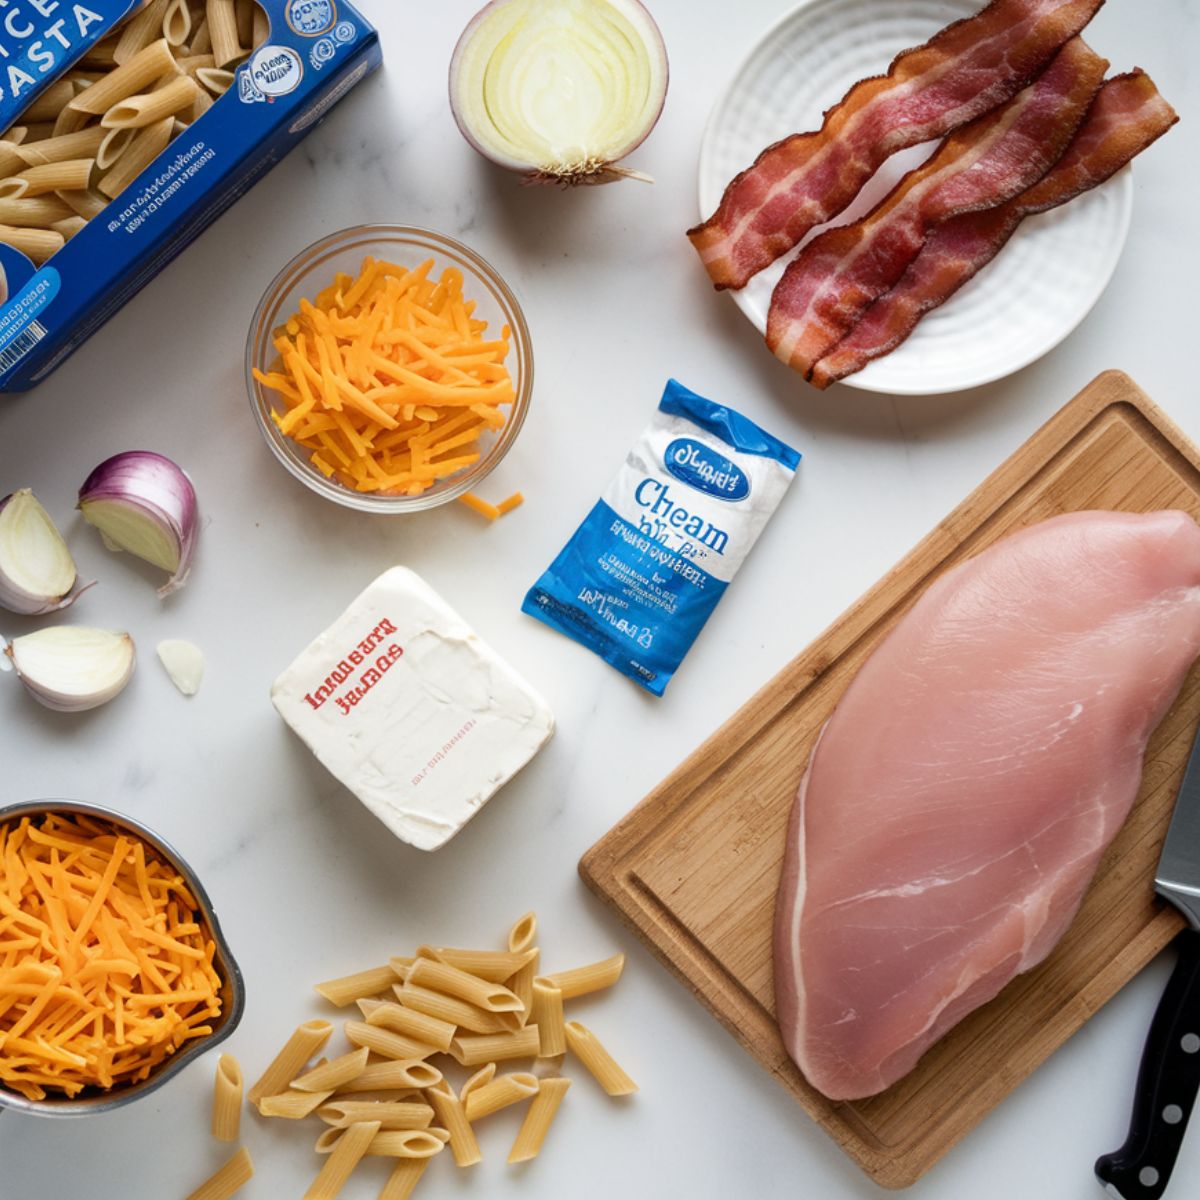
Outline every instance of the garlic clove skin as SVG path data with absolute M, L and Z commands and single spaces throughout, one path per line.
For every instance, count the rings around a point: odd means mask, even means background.
M 49 515 L 30 489 L 22 489 L 0 500 L 0 607 L 22 615 L 43 615 L 69 607 L 86 588 L 79 586 L 76 567 L 65 541 Z
M 198 690 L 203 677 L 205 664 L 203 653 L 196 645 L 185 640 L 175 639 L 168 639 L 159 642 L 156 649 L 157 654 L 171 681 L 184 696 L 194 696 Z
M 48 708 L 62 712 L 82 712 L 98 707 L 115 698 L 130 683 L 136 664 L 136 653 L 133 640 L 128 633 L 107 631 L 80 626 L 56 626 L 14 639 L 5 649 L 18 677 L 35 700 Z

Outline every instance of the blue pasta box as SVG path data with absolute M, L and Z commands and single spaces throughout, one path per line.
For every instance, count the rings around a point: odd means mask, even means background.
M 382 62 L 377 32 L 353 7 L 338 0 L 0 0 L 0 215 L 0 392 L 24 392 L 46 377 L 303 138 L 335 104 Z

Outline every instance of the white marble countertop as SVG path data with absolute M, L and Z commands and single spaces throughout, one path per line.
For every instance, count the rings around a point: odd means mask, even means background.
M 504 1198 L 697 1197 L 863 1199 L 881 1194 L 576 877 L 578 856 L 1082 386 L 1108 366 L 1126 369 L 1193 437 L 1200 438 L 1200 402 L 1193 371 L 1200 133 L 1200 12 L 1189 0 L 1109 0 L 1087 37 L 1120 68 L 1145 66 L 1185 121 L 1136 166 L 1134 227 L 1113 283 L 1083 326 L 1037 366 L 971 394 L 899 401 L 838 388 L 818 396 L 770 358 L 732 303 L 709 290 L 681 231 L 694 220 L 697 147 L 711 102 L 738 60 L 790 0 L 658 0 L 653 4 L 671 53 L 672 87 L 660 126 L 631 161 L 658 181 L 562 193 L 522 188 L 478 159 L 457 134 L 445 101 L 445 66 L 473 0 L 434 4 L 362 2 L 381 28 L 390 66 L 352 94 L 313 135 L 33 395 L 0 399 L 0 493 L 32 485 L 65 527 L 83 574 L 103 581 L 77 612 L 90 623 L 130 628 L 142 645 L 142 669 L 120 700 L 85 717 L 60 717 L 29 702 L 11 676 L 0 677 L 0 802 L 65 795 L 113 806 L 149 823 L 188 855 L 212 894 L 247 979 L 249 1006 L 230 1047 L 255 1075 L 290 1028 L 322 1008 L 309 986 L 428 940 L 486 944 L 527 908 L 539 910 L 549 964 L 626 950 L 627 976 L 615 994 L 585 1003 L 586 1016 L 641 1083 L 640 1096 L 614 1104 L 581 1078 L 540 1161 L 521 1170 L 503 1165 L 515 1120 L 500 1116 L 481 1134 L 486 1161 L 468 1178 L 438 1164 L 417 1195 Z M 371 519 L 329 505 L 282 475 L 250 423 L 240 367 L 251 309 L 279 266 L 307 243 L 340 227 L 371 220 L 429 225 L 470 241 L 519 288 L 536 341 L 537 389 L 527 429 L 486 490 L 499 496 L 522 487 L 527 505 L 490 529 L 460 505 L 415 518 Z M 546 695 L 558 715 L 559 735 L 453 844 L 429 857 L 392 839 L 309 755 L 273 712 L 267 692 L 274 675 L 377 573 L 398 561 L 416 568 Z M 581 518 L 652 411 L 668 374 L 745 412 L 806 452 L 797 484 L 663 700 L 652 700 L 576 645 L 519 614 L 520 598 Z M 1122 1141 L 1141 1044 L 1167 970 L 1161 960 L 1130 985 L 919 1184 L 924 1200 L 1091 1200 L 1092 1160 Z M 81 1123 L 0 1116 L 0 1195 L 22 1200 L 182 1197 L 222 1159 L 206 1132 L 213 1060 L 207 1057 L 149 1100 Z M 206 518 L 192 584 L 165 604 L 155 599 L 150 570 L 108 554 L 71 511 L 76 487 L 101 458 L 132 447 L 158 448 L 188 467 Z M 244 1196 L 300 1196 L 316 1167 L 307 1128 L 245 1117 L 246 1138 L 260 1170 Z M 194 701 L 177 696 L 152 655 L 155 642 L 185 636 L 206 648 L 209 674 Z M 1193 1194 L 1200 1180 L 1200 1131 L 1191 1133 L 1173 1195 Z M 346 1187 L 345 1197 L 373 1197 L 379 1168 Z M 4 615 L 0 631 L 13 635 L 33 625 Z

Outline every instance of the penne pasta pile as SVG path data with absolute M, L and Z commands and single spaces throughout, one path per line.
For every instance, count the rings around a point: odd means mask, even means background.
M 536 1158 L 572 1081 L 560 1073 L 564 1055 L 573 1054 L 609 1096 L 635 1093 L 636 1085 L 588 1028 L 565 1017 L 564 1002 L 614 985 L 623 971 L 624 955 L 557 973 L 541 975 L 536 917 L 530 912 L 513 925 L 504 951 L 472 950 L 422 946 L 410 957 L 316 985 L 317 992 L 336 1007 L 358 1006 L 361 1019 L 344 1022 L 349 1051 L 308 1065 L 326 1047 L 334 1028 L 327 1020 L 311 1020 L 299 1026 L 246 1095 L 262 1116 L 298 1120 L 314 1115 L 327 1126 L 315 1142 L 316 1153 L 327 1156 L 304 1200 L 332 1200 L 365 1157 L 382 1157 L 393 1163 L 378 1200 L 408 1200 L 432 1160 L 447 1151 L 460 1168 L 482 1161 L 475 1123 L 512 1105 L 527 1105 L 507 1162 L 516 1164 Z M 213 1132 L 223 1139 L 236 1140 L 242 1095 L 240 1070 L 225 1055 L 218 1070 L 213 1112 Z M 236 1157 L 188 1200 L 227 1200 L 249 1161 Z M 456 1090 L 445 1074 L 453 1064 L 473 1071 Z M 499 1069 L 518 1060 L 532 1060 L 533 1070 Z
M 37 97 L 0 139 L 0 241 L 15 248 L 40 266 L 120 194 L 163 152 L 171 141 L 208 110 L 233 83 L 236 67 L 269 37 L 267 13 L 253 0 L 144 0 L 139 9 Z

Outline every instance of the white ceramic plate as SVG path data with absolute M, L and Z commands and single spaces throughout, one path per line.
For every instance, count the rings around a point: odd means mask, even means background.
M 991 382 L 1034 362 L 1064 339 L 1090 311 L 1112 276 L 1127 235 L 1132 209 L 1132 177 L 1127 167 L 1108 183 L 1051 212 L 1027 219 L 1002 253 L 945 305 L 928 315 L 900 348 L 844 381 L 849 386 L 886 393 L 929 394 L 957 391 Z M 824 110 L 836 103 L 856 80 L 882 73 L 899 50 L 922 43 L 945 24 L 979 11 L 980 0 L 804 0 L 766 34 L 744 61 L 714 109 L 704 136 L 698 178 L 702 216 L 713 213 L 729 180 L 753 161 L 763 148 L 791 133 L 819 128 Z M 929 144 L 902 152 L 886 162 L 852 206 L 834 220 L 838 225 L 862 215 L 933 149 Z M 731 295 L 753 324 L 764 332 L 771 293 L 791 256 L 786 256 Z

